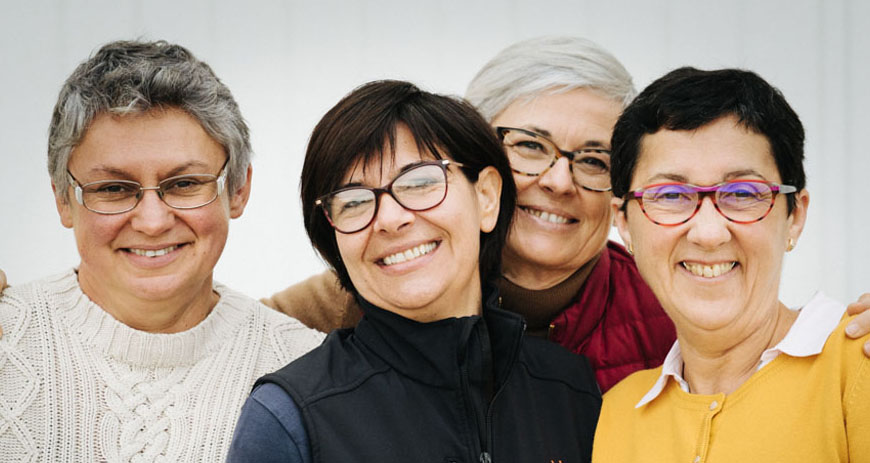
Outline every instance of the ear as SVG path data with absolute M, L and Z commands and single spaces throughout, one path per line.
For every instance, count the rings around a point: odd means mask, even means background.
M 789 218 L 791 222 L 789 226 L 788 237 L 796 243 L 798 240 L 806 223 L 807 213 L 810 199 L 808 190 L 804 189 L 794 194 L 795 206 Z
M 497 223 L 500 207 L 500 196 L 502 188 L 502 179 L 495 167 L 488 166 L 478 173 L 478 180 L 474 185 L 478 202 L 478 209 L 480 216 L 480 230 L 485 233 L 492 231 Z
M 611 209 L 613 217 L 613 222 L 627 249 L 631 247 L 631 237 L 628 226 L 626 214 L 626 210 L 622 210 L 622 206 L 624 202 L 622 198 L 613 197 L 611 200 Z
M 51 185 L 54 195 L 56 203 L 56 207 L 62 224 L 65 228 L 73 228 L 72 206 L 71 202 L 72 200 L 67 194 L 65 198 L 63 194 L 58 194 L 57 188 L 53 182 Z
M 244 184 L 238 187 L 236 191 L 231 192 L 230 199 L 230 217 L 234 219 L 241 216 L 245 208 L 249 198 L 251 189 L 252 167 L 249 163 L 246 174 L 246 178 Z

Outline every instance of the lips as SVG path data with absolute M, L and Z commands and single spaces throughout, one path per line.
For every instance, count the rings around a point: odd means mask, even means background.
M 520 206 L 520 209 L 544 221 L 555 224 L 564 224 L 577 222 L 577 220 L 570 217 L 560 215 L 553 212 L 549 212 L 525 206 Z
M 737 264 L 735 261 L 712 264 L 704 264 L 684 261 L 680 263 L 684 268 L 694 275 L 705 278 L 715 278 L 731 271 Z
M 430 253 L 436 249 L 439 244 L 436 240 L 418 245 L 400 252 L 389 255 L 380 260 L 381 265 L 389 266 L 410 261 L 422 256 Z

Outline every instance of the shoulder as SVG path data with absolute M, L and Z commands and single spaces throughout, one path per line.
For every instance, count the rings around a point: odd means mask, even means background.
M 264 334 L 272 346 L 290 356 L 289 358 L 295 358 L 319 345 L 324 338 L 324 334 L 308 327 L 298 320 L 271 309 L 260 302 L 238 292 L 222 284 L 216 283 L 214 288 L 221 296 L 222 301 L 247 318 L 251 324 L 251 328 Z
M 629 403 L 633 407 L 653 386 L 661 375 L 662 367 L 660 366 L 656 368 L 641 370 L 635 372 L 629 375 L 619 382 L 604 395 L 605 406 L 609 402 L 614 404 L 619 403 Z
M 258 380 L 257 384 L 268 383 L 276 383 L 291 394 L 301 407 L 320 399 L 354 389 L 375 375 L 390 370 L 387 365 L 358 347 L 353 337 L 353 328 L 334 331 L 328 335 L 321 345 L 291 362 L 281 369 Z
M 599 389 L 594 373 L 588 360 L 585 356 L 573 353 L 559 345 L 541 338 L 529 336 L 524 336 L 521 354 L 519 361 L 528 371 L 532 376 L 543 380 L 561 382 L 578 391 L 587 392 L 591 394 L 600 395 Z
M 39 280 L 6 288 L 0 296 L 0 325 L 7 336 L 13 336 L 17 333 L 22 333 L 24 329 L 30 325 L 33 318 L 50 315 L 63 304 L 65 294 L 72 293 L 73 298 L 78 291 L 77 282 L 74 270 L 51 276 Z
M 273 384 L 265 384 L 256 388 L 244 404 L 234 435 L 227 461 L 232 462 L 265 461 L 298 462 L 310 462 L 310 455 L 307 436 L 300 411 L 293 400 L 283 389 Z

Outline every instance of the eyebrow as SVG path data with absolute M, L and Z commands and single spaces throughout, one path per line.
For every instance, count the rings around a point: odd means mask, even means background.
M 687 177 L 679 174 L 665 172 L 657 174 L 647 179 L 646 184 L 648 185 L 660 180 L 664 180 L 685 183 L 690 183 Z M 740 170 L 733 171 L 726 173 L 723 177 L 724 181 L 732 180 L 738 178 L 750 176 L 758 177 L 764 180 L 767 180 L 765 176 L 753 169 L 742 169 Z
M 132 173 L 124 169 L 119 168 L 106 165 L 98 165 L 88 170 L 88 175 L 104 175 L 112 178 L 127 179 L 131 179 L 135 177 Z M 183 173 L 193 168 L 198 168 L 207 169 L 211 167 L 208 163 L 196 160 L 192 160 L 177 166 L 165 174 L 164 178 L 169 178 Z
M 609 150 L 610 148 L 606 147 L 610 144 L 609 143 L 605 144 L 604 142 L 597 140 L 587 140 L 578 148 L 571 151 L 575 151 L 579 149 L 590 148 L 601 148 Z M 552 141 L 552 134 L 546 129 L 533 125 L 528 125 L 520 127 L 521 128 L 533 131 L 545 136 Z

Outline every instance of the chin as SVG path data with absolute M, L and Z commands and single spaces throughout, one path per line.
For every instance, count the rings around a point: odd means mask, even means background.
M 187 294 L 197 290 L 191 287 L 191 281 L 181 278 L 177 275 L 170 274 L 151 277 L 144 277 L 136 278 L 128 282 L 127 286 L 131 292 L 141 299 L 150 300 L 162 300 L 170 298 L 183 292 Z

